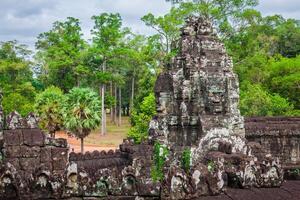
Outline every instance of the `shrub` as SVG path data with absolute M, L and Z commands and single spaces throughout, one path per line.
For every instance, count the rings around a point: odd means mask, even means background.
M 140 111 L 138 112 L 134 109 L 131 113 L 131 121 L 132 127 L 128 133 L 128 137 L 134 139 L 135 143 L 139 143 L 144 139 L 146 139 L 148 132 L 149 123 L 154 115 L 156 114 L 156 107 L 154 94 L 150 94 L 149 96 L 145 97 L 143 101 L 140 106 Z

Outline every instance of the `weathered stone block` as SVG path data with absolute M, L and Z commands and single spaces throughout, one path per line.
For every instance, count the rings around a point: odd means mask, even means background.
M 47 161 L 49 162 L 44 162 L 43 164 L 42 161 L 39 167 L 40 170 L 44 171 L 48 171 L 52 172 L 53 168 L 51 160 Z
M 31 143 L 32 141 L 32 146 L 44 146 L 45 135 L 44 134 L 40 129 L 30 129 L 32 130 L 31 133 L 32 139 Z
M 44 135 L 40 129 L 23 129 L 23 136 L 24 144 L 28 145 L 29 146 L 43 146 L 44 144 L 44 140 L 45 136 Z
M 9 163 L 14 166 L 15 169 L 18 170 L 20 169 L 20 165 L 19 158 L 6 158 L 5 161 L 5 163 Z
M 8 158 L 16 158 L 20 157 L 20 146 L 7 146 L 4 150 L 3 152 L 5 157 Z
M 29 129 L 25 129 L 22 131 L 23 143 L 26 145 L 31 146 L 31 140 L 32 142 L 31 134 L 31 130 Z
M 40 154 L 41 161 L 42 163 L 51 162 L 52 158 L 51 153 L 52 149 L 51 151 L 51 147 L 43 147 L 42 149 L 41 147 Z
M 8 146 L 15 145 L 21 145 L 22 143 L 22 130 L 20 129 L 16 129 L 18 130 L 4 130 L 4 144 Z
M 68 156 L 67 148 L 63 148 L 55 147 L 51 149 L 52 159 L 53 166 L 53 170 L 61 170 L 65 169 L 68 159 L 67 160 Z
M 39 157 L 40 151 L 40 147 L 35 146 L 31 147 L 26 146 L 22 145 L 24 146 L 20 146 L 20 157 L 25 158 L 35 158 Z
M 20 158 L 20 165 L 22 170 L 30 171 L 34 171 L 40 164 L 40 158 L 38 157 L 34 158 Z

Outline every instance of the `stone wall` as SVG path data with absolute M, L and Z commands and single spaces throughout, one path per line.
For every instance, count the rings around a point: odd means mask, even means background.
M 3 135 L 3 151 L 2 149 L 3 158 L 0 169 L 0 197 L 7 199 L 14 199 L 21 198 L 25 199 L 48 198 L 59 196 L 62 191 L 62 184 L 64 180 L 64 173 L 68 160 L 68 149 L 66 139 L 57 139 L 47 138 L 41 130 L 37 128 L 32 128 L 25 121 L 14 111 L 7 119 L 9 129 L 4 130 Z M 10 119 L 18 119 L 22 121 L 11 120 Z
M 292 168 L 296 167 L 300 168 L 300 117 L 254 117 L 250 118 L 246 118 L 245 122 L 246 136 L 247 140 L 259 143 L 266 152 L 274 157 L 278 157 L 284 168 Z
M 39 129 L 35 123 L 34 115 L 30 114 L 27 118 L 23 118 L 16 112 L 12 112 L 6 119 L 6 128 L 3 132 L 3 137 L 1 151 L 2 159 L 0 163 L 0 199 L 72 199 L 75 197 L 94 198 L 106 198 L 117 199 L 125 197 L 127 198 L 139 196 L 154 199 L 159 196 L 159 192 L 160 186 L 156 183 L 152 182 L 150 171 L 152 163 L 152 156 L 153 146 L 146 144 L 134 145 L 132 141 L 125 139 L 118 150 L 85 152 L 85 154 L 70 152 L 66 139 L 54 139 L 49 137 Z
M 135 145 L 131 142 L 125 139 L 124 142 L 120 145 L 120 149 L 115 151 L 100 151 L 88 152 L 83 155 L 80 153 L 70 153 L 69 159 L 69 163 L 67 167 L 66 174 L 67 183 L 62 197 L 84 196 L 82 197 L 104 197 L 119 198 L 127 196 L 126 198 L 140 196 L 151 198 L 159 197 L 159 185 L 153 182 L 150 175 L 150 172 L 152 160 L 152 146 L 147 144 Z
M 148 144 L 134 145 L 130 140 L 125 140 L 120 146 L 118 150 L 86 152 L 85 154 L 70 152 L 68 150 L 66 141 L 63 139 L 55 139 L 47 138 L 43 132 L 36 128 L 23 128 L 4 130 L 3 141 L 3 158 L 0 170 L 0 199 L 40 199 L 86 197 L 94 197 L 112 199 L 132 198 L 133 199 L 137 196 L 150 199 L 159 198 L 161 185 L 157 183 L 152 182 L 151 175 L 152 158 L 153 146 Z M 282 164 L 287 167 L 291 167 L 291 165 L 299 165 L 299 154 L 296 155 L 289 152 L 296 152 L 297 147 L 300 143 L 299 126 L 299 118 L 276 118 L 265 117 L 261 118 L 246 118 L 245 122 L 246 136 L 249 141 L 261 144 L 260 148 L 264 149 L 273 156 L 281 158 Z M 205 157 L 211 161 L 225 156 L 227 162 L 239 162 L 239 165 L 244 165 L 243 158 L 235 155 L 212 152 Z M 198 165 L 195 170 L 200 169 L 203 171 L 206 167 L 206 175 L 203 177 L 210 186 L 214 185 L 214 178 L 207 170 L 207 163 L 202 165 Z M 176 170 L 177 176 L 181 173 L 180 168 Z

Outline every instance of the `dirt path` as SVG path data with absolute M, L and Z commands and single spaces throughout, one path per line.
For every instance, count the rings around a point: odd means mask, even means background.
M 95 130 L 88 136 L 84 139 L 84 152 L 98 150 L 100 151 L 103 150 L 117 149 L 122 142 L 124 138 L 126 138 L 128 132 L 130 127 L 129 121 L 129 117 L 122 117 L 122 125 L 119 127 L 109 122 L 107 125 L 107 134 L 104 136 L 100 135 L 100 131 L 99 129 Z M 80 152 L 80 140 L 75 137 L 70 136 L 65 133 L 66 132 L 61 131 L 56 133 L 56 138 L 66 138 L 70 147 L 70 151 Z M 107 117 L 108 121 L 110 121 L 108 115 Z

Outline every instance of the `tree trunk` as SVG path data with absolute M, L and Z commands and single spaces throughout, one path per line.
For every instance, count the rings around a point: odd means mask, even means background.
M 113 119 L 114 115 L 113 107 L 111 104 L 110 109 L 110 119 L 111 123 L 113 123 Z M 113 84 L 111 80 L 110 83 L 110 95 L 113 96 Z
M 76 78 L 76 81 L 77 87 L 80 87 L 80 79 L 78 75 Z
M 131 109 L 133 108 L 134 95 L 135 85 L 135 78 L 133 75 L 132 80 L 131 91 L 131 95 L 130 108 L 129 113 L 131 113 Z
M 84 138 L 80 138 L 81 142 L 81 152 L 83 155 L 84 151 Z
M 122 124 L 121 119 L 122 110 L 121 95 L 121 89 L 119 86 L 119 110 L 118 108 L 119 112 L 118 113 L 119 117 L 118 122 L 118 126 L 121 126 L 121 122 Z
M 105 86 L 103 83 L 101 86 L 101 105 L 102 115 L 101 130 L 101 134 L 104 135 L 106 134 L 106 119 L 105 104 Z M 105 60 L 102 67 L 103 72 L 107 69 L 105 69 L 106 67 L 106 62 Z
M 114 87 L 114 91 L 115 103 L 113 111 L 114 111 L 113 114 L 114 114 L 113 117 L 113 123 L 116 124 L 118 123 L 116 123 L 117 115 L 117 106 L 118 100 L 117 102 L 118 98 L 117 91 L 117 87 L 115 83 Z

